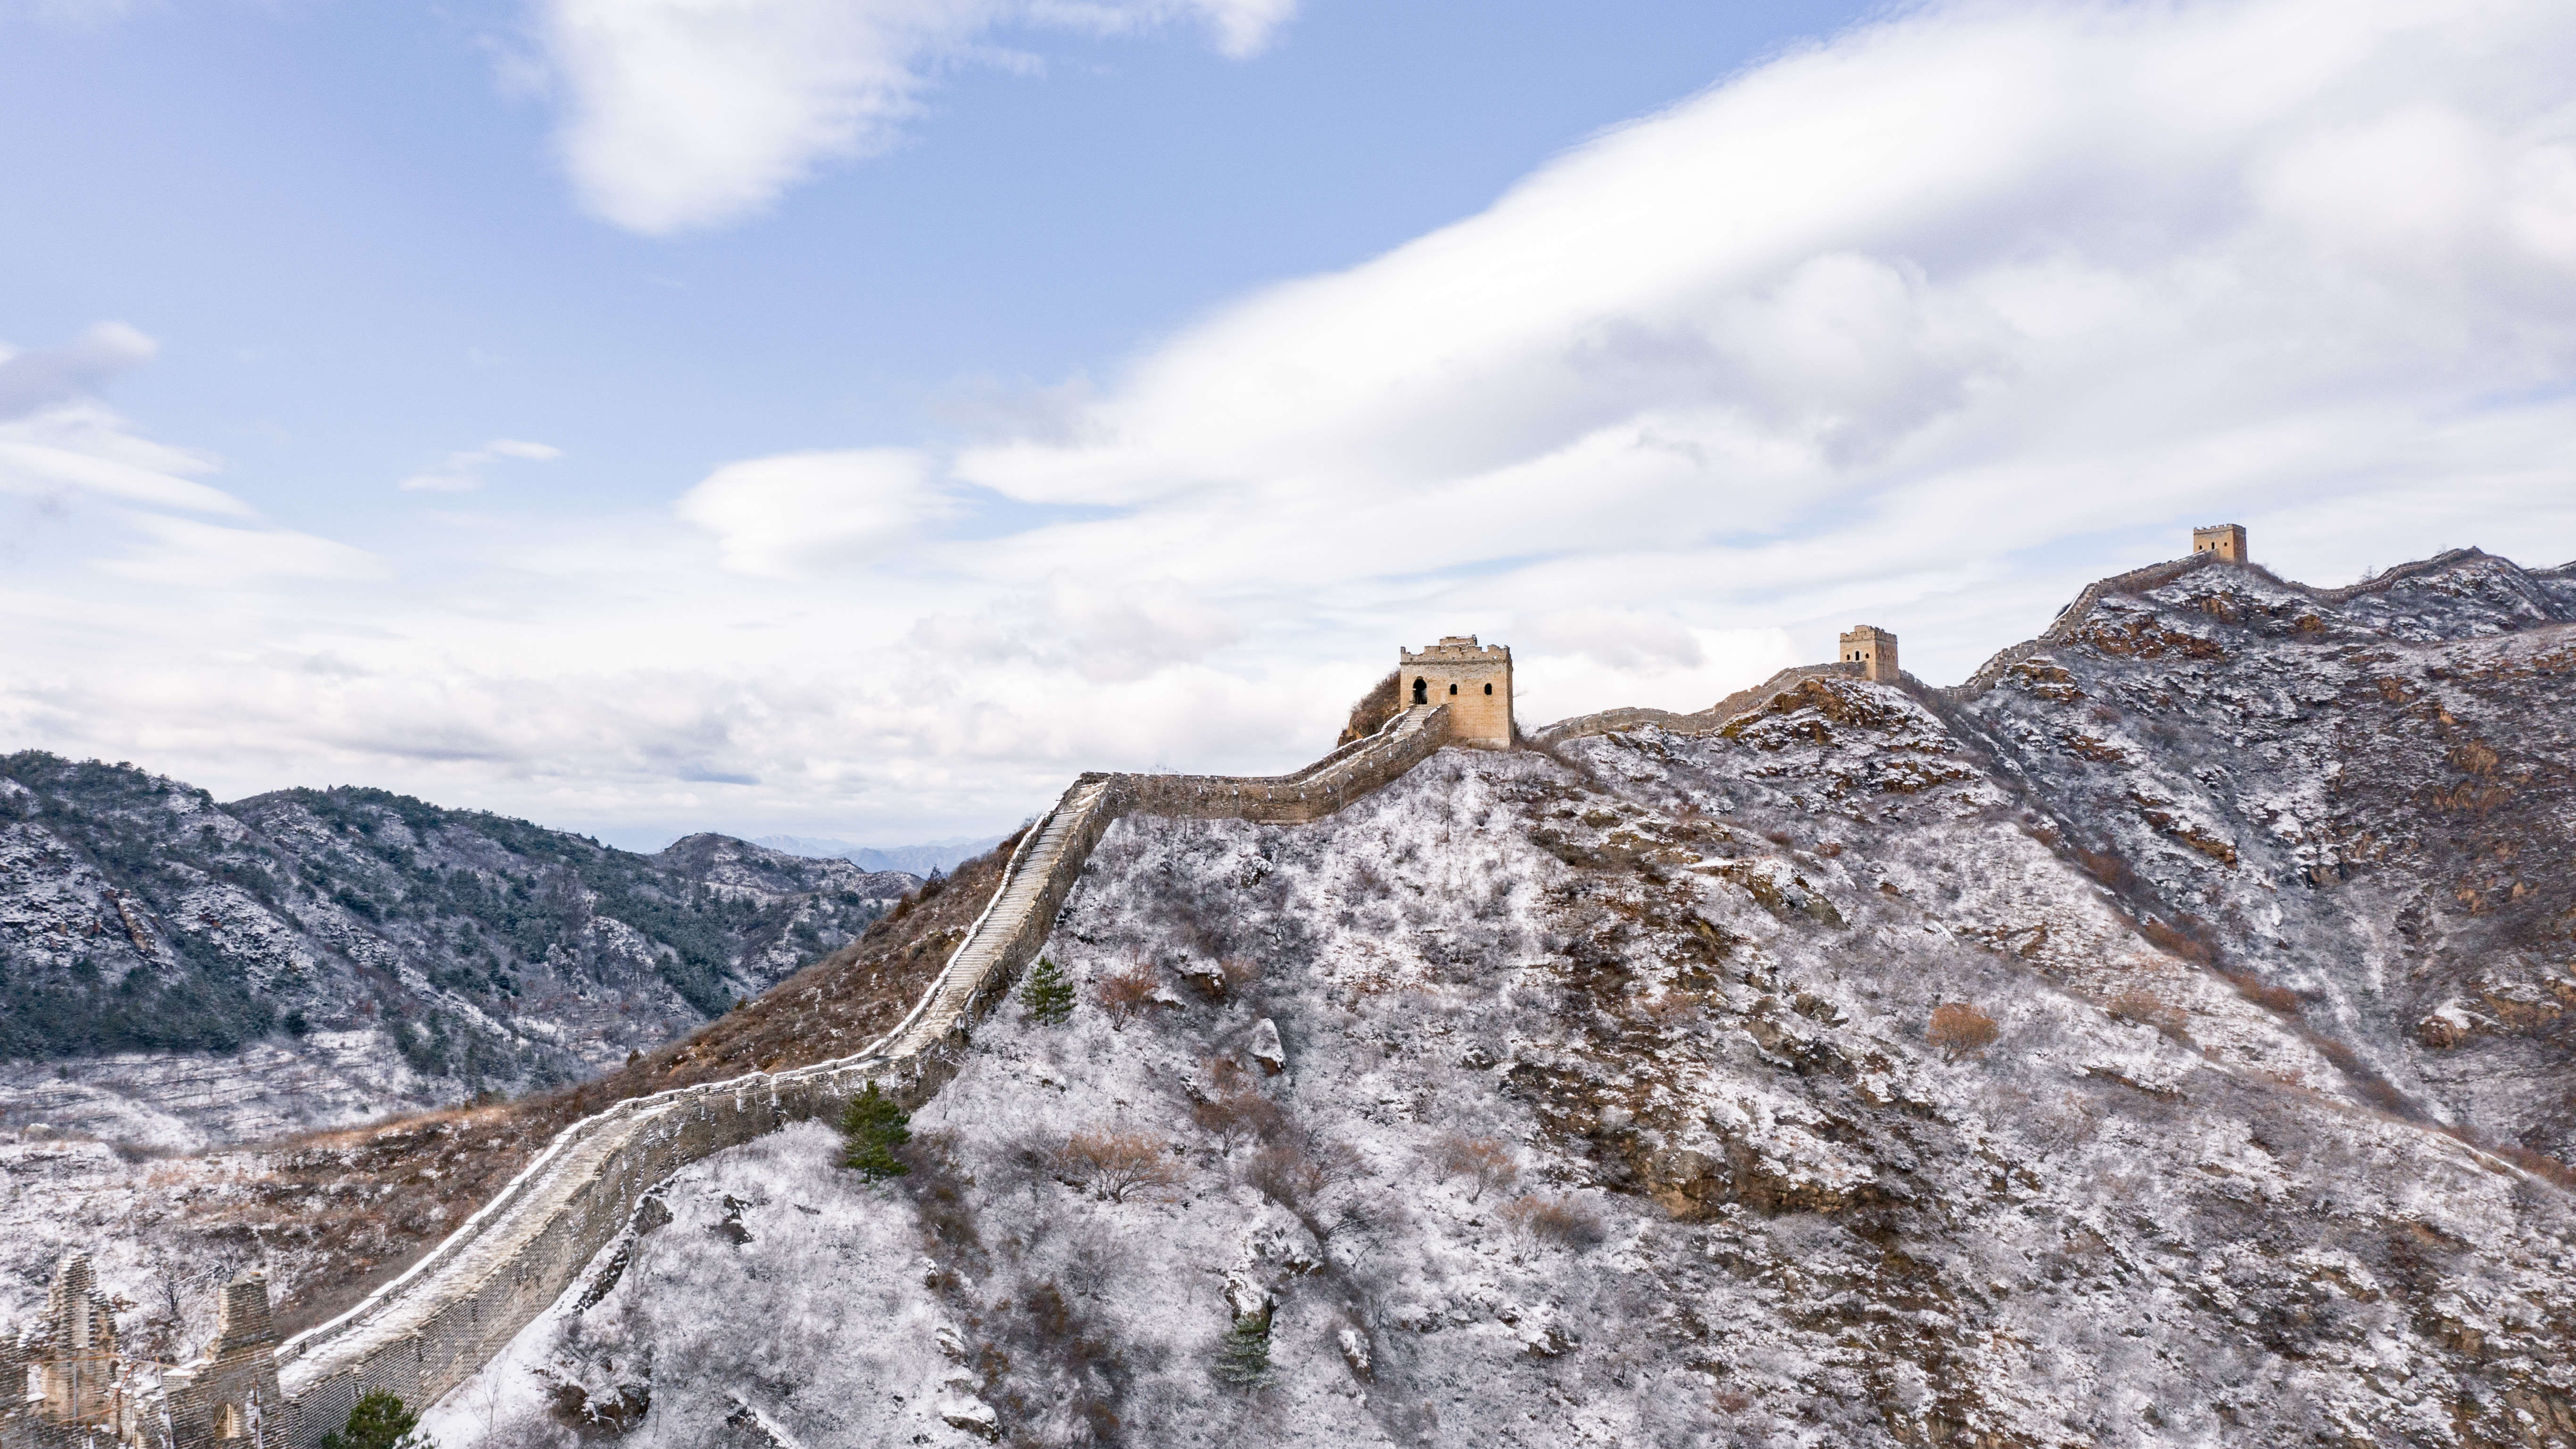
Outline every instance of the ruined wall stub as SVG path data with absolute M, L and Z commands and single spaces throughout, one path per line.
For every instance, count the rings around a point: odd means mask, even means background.
M 1507 749 L 1513 744 L 1512 663 L 1508 645 L 1483 646 L 1472 636 L 1448 636 L 1419 652 L 1399 648 L 1401 701 L 1408 705 L 1448 706 L 1450 712 L 1449 739 L 1451 743 Z
M 289 1412 L 280 1389 L 274 1351 L 280 1339 L 274 1328 L 264 1273 L 252 1272 L 227 1283 L 219 1301 L 217 1335 L 203 1360 L 163 1376 L 162 1393 L 172 1442 L 177 1449 L 228 1443 L 283 1443 Z
M 63 1261 L 51 1286 L 39 1344 L 34 1346 L 35 1397 L 42 1417 L 59 1425 L 114 1425 L 121 1402 L 117 1374 L 117 1349 L 112 1307 L 97 1289 L 94 1272 L 86 1253 L 74 1253 Z
M 2196 554 L 2211 554 L 2223 561 L 2234 563 L 2248 562 L 2250 558 L 2247 547 L 2247 531 L 2242 525 L 2229 524 L 2195 528 L 2192 535 L 2192 552 Z
M 1860 625 L 1840 635 L 1840 662 L 1860 664 L 1864 678 L 1872 681 L 1894 683 L 1901 678 L 1896 635 L 1874 626 Z

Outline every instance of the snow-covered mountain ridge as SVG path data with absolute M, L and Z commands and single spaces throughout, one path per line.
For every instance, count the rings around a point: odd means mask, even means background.
M 699 834 L 648 858 L 521 822 L 368 790 L 288 791 L 225 805 L 182 783 L 126 766 L 70 762 L 33 752 L 0 758 L 0 1063 L 0 1131 L 34 1126 L 160 1148 L 187 1148 L 372 1117 L 394 1109 L 580 1079 L 704 1021 L 847 941 L 918 880 Z
M 1308 826 L 1126 818 L 1103 839 L 1045 950 L 1080 988 L 1063 1026 L 1014 1002 L 982 1026 L 952 1082 L 913 1118 L 912 1175 L 871 1188 L 840 1167 L 830 1134 L 800 1127 L 685 1169 L 577 1290 L 440 1410 L 442 1443 L 624 1437 L 640 1445 L 1135 1444 L 2557 1444 L 2576 1442 L 2576 1221 L 2550 1153 L 2567 1083 L 2553 1002 L 2576 994 L 2565 944 L 2566 679 L 2576 657 L 2565 578 L 2470 555 L 2337 601 L 2230 565 L 2103 596 L 2075 627 L 1972 698 L 1835 677 L 1810 679 L 1704 736 L 1650 727 L 1508 754 L 1447 750 L 1377 794 Z
M 2563 842 L 2565 578 L 2463 556 L 2339 600 L 2227 566 L 2109 591 L 1972 695 L 1813 677 L 1705 731 L 1649 726 L 1512 753 L 1448 750 L 1327 820 L 1293 827 L 1129 816 L 1103 837 L 1044 949 L 1078 986 L 1069 1021 L 1009 1003 L 977 1027 L 946 1088 L 914 1114 L 909 1176 L 871 1188 L 842 1168 L 830 1133 L 798 1126 L 683 1169 L 496 1366 L 439 1406 L 440 1442 L 833 1443 L 2546 1444 L 2576 1441 L 2569 1202 L 2530 1109 L 2552 1079 L 2553 1015 L 2419 1010 L 2447 970 L 2491 965 L 2498 922 L 2547 997 L 2569 973 L 2532 878 Z M 2312 926 L 2369 945 L 2385 913 L 2378 967 L 2302 940 Z M 2442 1071 L 2463 1052 L 2495 1050 L 2520 1073 Z M 800 986 L 768 999 L 788 1026 L 819 995 Z M 2326 770 L 2375 749 L 2370 780 Z

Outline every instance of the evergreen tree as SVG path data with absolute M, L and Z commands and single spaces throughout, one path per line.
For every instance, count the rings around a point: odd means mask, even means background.
M 372 1391 L 361 1397 L 351 1411 L 342 1430 L 323 1436 L 320 1449 L 435 1449 L 434 1441 L 412 1432 L 419 1416 L 407 1409 L 400 1398 L 384 1391 Z
M 870 1182 L 906 1175 L 910 1169 L 895 1156 L 895 1149 L 909 1143 L 908 1114 L 880 1093 L 877 1084 L 871 1081 L 860 1095 L 851 1101 L 840 1122 L 846 1145 L 843 1165 L 855 1170 Z
M 1267 1313 L 1238 1317 L 1220 1344 L 1212 1375 L 1221 1383 L 1239 1389 L 1252 1390 L 1267 1387 L 1272 1381 Z
M 1075 998 L 1074 988 L 1060 967 L 1047 958 L 1042 957 L 1029 972 L 1021 993 L 1023 1003 L 1032 1018 L 1046 1025 L 1061 1025 L 1071 1014 Z

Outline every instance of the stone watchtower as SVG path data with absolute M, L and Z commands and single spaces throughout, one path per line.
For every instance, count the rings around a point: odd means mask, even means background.
M 1863 678 L 1879 682 L 1897 682 L 1900 678 L 1897 636 L 1876 626 L 1860 625 L 1840 635 L 1840 662 L 1860 664 Z
M 2192 535 L 2192 552 L 2196 555 L 2209 553 L 2225 563 L 2248 563 L 2247 532 L 2243 525 L 2229 524 L 2195 528 Z
M 1401 699 L 1405 705 L 1447 705 L 1451 712 L 1452 739 L 1455 743 L 1509 749 L 1514 739 L 1511 654 L 1507 645 L 1480 646 L 1476 636 L 1447 636 L 1420 652 L 1399 648 Z

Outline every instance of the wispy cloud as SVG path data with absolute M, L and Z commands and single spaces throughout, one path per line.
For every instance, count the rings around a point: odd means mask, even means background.
M 924 524 L 955 512 L 953 501 L 933 483 L 926 455 L 905 448 L 787 454 L 734 464 L 718 470 L 677 502 L 677 516 L 716 537 L 725 568 L 750 575 L 785 577 L 866 564 L 917 535 Z
M 116 576 L 157 585 L 222 589 L 267 579 L 375 582 L 390 576 L 391 570 L 379 556 L 329 539 L 285 529 L 231 527 L 155 514 L 137 513 L 130 516 L 143 545 L 122 556 L 102 561 L 100 567 Z
M 1253 54 L 1293 10 L 1294 0 L 538 0 L 536 30 L 566 110 L 557 144 L 583 205 L 618 226 L 651 235 L 721 225 L 757 212 L 827 163 L 877 154 L 896 143 L 918 110 L 935 61 L 965 55 L 978 35 L 1013 22 L 1113 34 L 1191 19 L 1210 25 L 1224 54 Z
M 92 394 L 117 377 L 151 360 L 158 352 L 156 341 L 122 322 L 107 321 L 92 325 L 70 344 L 58 348 L 0 352 L 0 422 L 24 417 L 41 409 Z
M 452 453 L 435 469 L 405 478 L 397 485 L 401 490 L 449 492 L 476 490 L 484 486 L 483 469 L 495 460 L 504 458 L 535 461 L 548 461 L 561 457 L 561 450 L 543 443 L 497 438 L 479 448 Z
M 91 560 L 101 572 L 124 579 L 171 587 L 228 588 L 263 580 L 351 581 L 387 578 L 391 570 L 382 558 L 346 544 L 264 523 L 246 501 L 201 479 L 220 470 L 213 456 L 146 438 L 94 394 L 157 353 L 153 340 L 127 325 L 96 324 L 63 348 L 0 351 L 0 493 L 34 500 L 41 515 L 63 521 L 78 513 L 92 519 L 115 541 L 115 552 Z M 180 514 L 211 515 L 232 521 L 216 523 Z

